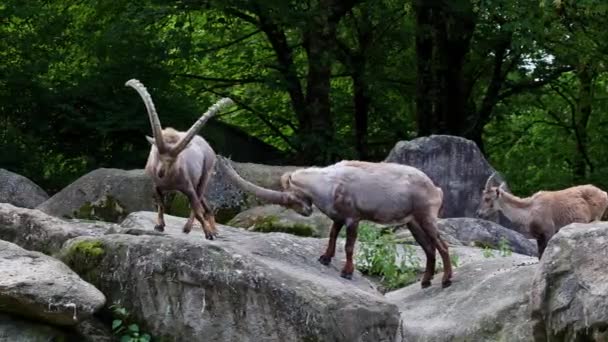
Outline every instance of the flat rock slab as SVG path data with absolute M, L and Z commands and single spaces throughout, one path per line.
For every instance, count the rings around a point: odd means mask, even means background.
M 0 239 L 14 243 L 26 249 L 37 251 L 50 255 L 59 251 L 65 241 L 78 236 L 97 236 L 102 235 L 112 229 L 116 229 L 115 225 L 107 223 L 94 221 L 70 220 L 65 220 L 50 216 L 39 210 L 21 208 L 5 203 L 0 203 Z
M 0 312 L 10 313 L 31 318 L 56 325 L 74 325 L 93 314 L 105 304 L 105 296 L 92 285 L 83 280 L 67 266 L 60 261 L 38 252 L 28 251 L 10 242 L 0 241 L 0 305 Z
M 66 244 L 61 258 L 87 279 L 104 291 L 110 302 L 120 302 L 141 324 L 142 328 L 158 338 L 186 341 L 203 339 L 213 341 L 392 341 L 398 326 L 398 314 L 396 306 L 387 302 L 369 281 L 356 272 L 351 282 L 338 276 L 345 256 L 341 250 L 330 267 L 322 266 L 317 260 L 325 246 L 326 240 L 299 237 L 282 233 L 254 233 L 225 226 L 219 226 L 220 237 L 212 241 L 205 240 L 199 227 L 186 236 L 180 231 L 186 219 L 166 216 L 166 235 L 153 232 L 155 212 L 132 213 L 123 223 L 125 234 L 111 234 L 100 237 L 82 237 L 73 239 Z M 83 244 L 96 244 L 105 251 L 103 258 L 89 258 L 77 248 Z
M 532 328 L 528 308 L 529 292 L 537 260 L 528 256 L 515 255 L 508 257 L 497 257 L 470 263 L 455 269 L 455 280 L 451 286 L 444 289 L 435 285 L 421 292 L 419 283 L 385 294 L 388 300 L 398 305 L 401 315 L 401 325 L 394 341 L 401 342 L 432 341 L 440 342 L 447 341 L 532 341 Z M 435 275 L 440 279 L 441 274 Z

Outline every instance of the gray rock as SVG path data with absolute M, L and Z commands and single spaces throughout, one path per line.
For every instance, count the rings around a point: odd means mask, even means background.
M 410 165 L 419 169 L 426 173 L 444 192 L 444 199 L 441 217 L 447 218 L 454 217 L 476 217 L 476 211 L 479 206 L 481 198 L 481 192 L 488 178 L 495 170 L 486 160 L 474 142 L 460 137 L 445 135 L 430 135 L 432 136 L 419 138 L 409 141 L 399 141 L 391 151 L 385 161 Z M 501 214 L 498 223 L 512 229 L 512 224 Z M 496 181 L 502 181 L 499 175 Z
M 102 235 L 114 228 L 115 225 L 103 222 L 76 220 L 69 221 L 50 216 L 38 210 L 32 209 L 19 208 L 9 204 L 0 204 L 0 239 L 14 243 L 26 249 L 40 252 L 51 255 L 59 251 L 65 241 L 78 236 L 97 236 Z
M 73 325 L 90 316 L 105 305 L 105 296 L 92 285 L 84 281 L 63 263 L 39 252 L 28 251 L 10 242 L 0 241 L 0 295 L 0 312 L 9 313 L 31 318 L 56 325 Z
M 535 341 L 608 341 L 608 272 L 608 222 L 599 222 L 586 224 L 572 224 L 562 228 L 550 240 L 540 262 L 538 271 L 535 275 L 531 297 L 532 316 L 534 320 Z
M 151 180 L 145 173 L 143 169 L 128 170 L 100 168 L 84 175 L 43 203 L 37 208 L 51 215 L 66 218 L 79 218 L 105 221 L 110 222 L 121 222 L 129 213 L 139 211 L 152 211 L 156 210 L 155 202 L 153 196 L 153 185 Z M 251 195 L 243 192 L 229 181 L 216 165 L 207 189 L 206 197 L 216 212 L 216 222 L 225 222 L 244 209 L 260 204 L 258 200 Z M 289 170 L 293 170 L 298 167 L 282 166 L 270 166 L 247 163 L 234 163 L 234 168 L 244 177 L 262 186 L 274 189 L 280 189 L 280 175 Z M 188 217 L 190 212 L 189 204 L 185 196 L 175 191 L 167 197 L 167 213 L 182 217 Z
M 486 246 L 497 250 L 501 239 L 503 239 L 507 242 L 510 249 L 515 253 L 532 256 L 537 256 L 537 247 L 535 243 L 529 240 L 523 235 L 513 230 L 511 230 L 493 222 L 485 220 L 472 218 L 450 218 L 438 220 L 439 229 L 441 233 L 450 236 L 459 241 L 464 245 L 474 245 L 480 247 Z
M 235 227 L 245 228 L 251 231 L 262 232 L 283 232 L 296 235 L 318 237 L 328 237 L 332 221 L 324 214 L 319 211 L 315 208 L 312 215 L 307 217 L 300 215 L 294 211 L 278 205 L 267 205 L 263 206 L 259 206 L 248 209 L 238 214 L 226 224 Z
M 219 225 L 220 238 L 212 241 L 205 240 L 201 230 L 186 235 L 180 232 L 185 219 L 168 216 L 166 231 L 162 236 L 144 234 L 152 230 L 155 214 L 150 212 L 131 214 L 123 223 L 126 232 L 133 232 L 139 235 L 113 234 L 93 238 L 85 237 L 75 238 L 67 243 L 61 258 L 87 279 L 104 291 L 110 303 L 120 302 L 140 323 L 141 328 L 155 337 L 186 341 L 199 339 L 203 336 L 210 341 L 392 341 L 398 325 L 397 307 L 388 303 L 370 282 L 356 272 L 351 282 L 338 276 L 345 255 L 340 250 L 332 265 L 325 267 L 316 261 L 324 248 L 324 240 L 298 237 L 282 233 L 261 234 Z M 75 247 L 87 243 L 100 245 L 105 252 L 104 257 L 98 259 L 84 258 Z
M 245 192 L 232 183 L 216 163 L 213 175 L 209 183 L 206 194 L 211 204 L 217 212 L 216 217 L 216 222 L 227 222 L 237 214 L 242 211 L 264 203 L 251 194 Z M 277 190 L 281 189 L 280 180 L 280 176 L 286 172 L 295 170 L 301 167 L 289 166 L 273 166 L 250 163 L 240 163 L 232 162 L 234 169 L 245 179 L 266 188 Z M 185 217 L 186 215 L 179 214 L 178 216 Z
M 42 323 L 30 321 L 20 318 L 4 314 L 0 314 L 0 342 L 38 342 L 61 341 L 68 341 L 70 337 L 76 337 L 71 334 L 66 332 L 59 328 Z
M 27 208 L 34 208 L 41 203 L 45 201 L 50 197 L 48 195 L 44 190 L 27 178 L 4 169 L 0 169 L 0 203 L 10 203 L 16 206 Z
M 126 170 L 101 168 L 84 175 L 40 205 L 37 208 L 48 214 L 59 217 L 91 219 L 112 222 L 120 222 L 130 212 L 142 210 L 154 210 L 153 189 L 149 177 L 141 170 Z
M 438 285 L 422 291 L 418 283 L 386 294 L 386 298 L 398 306 L 401 314 L 401 325 L 394 341 L 401 342 L 431 341 L 435 342 L 452 341 L 507 341 L 511 342 L 532 341 L 532 330 L 528 310 L 529 291 L 537 260 L 528 256 L 514 255 L 508 257 L 491 258 L 470 263 L 456 269 L 454 282 L 450 287 L 443 289 Z M 441 277 L 440 273 L 435 277 Z

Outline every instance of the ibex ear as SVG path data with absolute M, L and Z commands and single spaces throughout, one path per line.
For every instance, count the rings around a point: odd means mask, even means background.
M 155 145 L 155 141 L 154 138 L 150 137 L 151 136 L 146 136 L 146 139 L 151 145 Z

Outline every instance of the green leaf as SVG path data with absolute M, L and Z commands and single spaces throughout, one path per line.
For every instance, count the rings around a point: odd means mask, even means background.
M 118 328 L 123 324 L 122 320 L 119 320 L 117 319 L 112 322 L 112 330 L 116 330 Z
M 128 326 L 128 330 L 132 332 L 139 332 L 139 326 L 136 324 L 132 324 Z

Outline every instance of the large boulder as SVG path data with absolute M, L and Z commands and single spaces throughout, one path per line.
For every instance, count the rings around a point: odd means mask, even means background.
M 558 233 L 551 238 L 543 254 L 537 273 L 535 274 L 531 298 L 532 314 L 534 321 L 534 333 L 536 341 L 608 341 L 608 222 L 586 224 L 572 224 L 562 228 Z
M 45 201 L 50 197 L 48 195 L 44 190 L 27 178 L 4 169 L 0 168 L 0 203 L 10 203 L 16 206 L 27 208 L 34 208 L 41 203 Z
M 341 278 L 338 273 L 345 255 L 339 250 L 335 262 L 327 268 L 316 261 L 323 250 L 325 240 L 298 237 L 282 233 L 259 234 L 225 226 L 219 226 L 220 237 L 212 241 L 205 240 L 203 234 L 196 230 L 187 235 L 180 231 L 186 219 L 168 216 L 166 233 L 153 232 L 154 212 L 133 213 L 124 221 L 124 234 L 111 234 L 100 237 L 79 237 L 67 242 L 61 258 L 86 279 L 100 288 L 106 294 L 109 303 L 120 302 L 133 316 L 143 329 L 155 337 L 173 340 L 197 340 L 204 336 L 207 341 L 392 341 L 398 325 L 397 306 L 388 303 L 370 282 L 356 272 L 352 281 Z M 91 256 L 78 246 L 94 244 L 106 252 L 100 257 Z
M 63 263 L 42 253 L 26 250 L 12 243 L 0 240 L 0 304 L 0 312 L 13 314 L 31 318 L 56 325 L 74 325 L 93 314 L 105 305 L 105 296 L 92 285 L 84 281 L 74 272 Z M 100 252 L 96 249 L 92 249 L 93 253 Z
M 444 194 L 442 217 L 476 217 L 476 211 L 479 206 L 481 198 L 481 192 L 488 178 L 495 170 L 487 161 L 474 142 L 460 137 L 445 135 L 433 135 L 426 137 L 422 137 L 409 141 L 399 141 L 384 161 L 410 165 L 423 171 L 443 190 Z M 511 228 L 512 224 L 501 215 L 499 223 Z M 496 181 L 502 181 L 499 175 Z
M 110 222 L 121 222 L 129 213 L 139 211 L 155 211 L 156 207 L 153 194 L 153 182 L 145 173 L 143 169 L 129 170 L 102 168 L 93 171 L 81 177 L 40 205 L 39 209 L 51 215 L 60 217 L 99 220 Z M 230 181 L 216 164 L 207 188 L 206 197 L 215 211 L 217 222 L 225 222 L 241 211 L 261 203 L 255 197 L 242 191 Z M 287 171 L 297 169 L 297 167 L 285 166 L 270 166 L 248 163 L 233 163 L 235 170 L 245 178 L 264 187 L 275 189 L 280 189 L 280 175 Z M 167 213 L 182 217 L 188 217 L 190 212 L 189 203 L 184 194 L 173 192 L 166 197 Z
M 480 219 L 470 218 L 449 218 L 439 220 L 438 224 L 440 232 L 459 241 L 464 245 L 471 245 L 479 247 L 486 247 L 495 249 L 499 249 L 503 244 L 505 249 L 507 248 L 516 253 L 526 255 L 533 256 L 537 256 L 537 246 L 525 236 L 513 230 L 504 227 L 494 222 Z
M 59 251 L 65 241 L 78 236 L 97 236 L 102 235 L 111 230 L 116 229 L 116 225 L 103 222 L 76 220 L 65 220 L 50 216 L 38 210 L 21 208 L 8 204 L 0 204 L 0 239 L 6 241 L 12 242 L 26 249 L 40 252 L 51 255 Z
M 101 168 L 86 174 L 75 181 L 43 203 L 37 209 L 54 216 L 69 218 L 77 218 L 108 221 L 109 222 L 120 222 L 128 213 L 141 210 L 154 210 L 153 188 L 149 177 L 141 170 L 126 170 L 107 168 Z
M 452 285 L 444 289 L 437 286 L 421 291 L 418 283 L 386 294 L 386 298 L 399 307 L 401 318 L 400 328 L 394 340 L 399 342 L 431 341 L 435 342 L 462 341 L 511 341 L 515 342 L 532 341 L 532 328 L 528 310 L 529 290 L 536 267 L 534 258 L 514 254 L 508 257 L 491 258 L 470 263 L 455 269 L 455 277 Z M 440 273 L 435 277 L 441 277 Z

